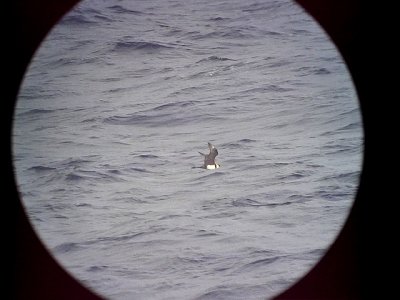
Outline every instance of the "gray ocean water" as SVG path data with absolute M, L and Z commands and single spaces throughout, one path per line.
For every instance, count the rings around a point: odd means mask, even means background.
M 272 297 L 292 284 L 314 266 L 334 240 L 345 221 L 357 190 L 362 158 L 362 125 L 355 91 L 344 62 L 329 39 L 313 19 L 294 3 L 288 0 L 248 1 L 169 0 L 165 1 L 91 0 L 82 3 L 62 19 L 45 40 L 32 61 L 21 88 L 14 117 L 13 148 L 16 177 L 24 206 L 35 229 L 55 258 L 73 275 L 93 290 L 110 299 L 262 299 Z M 207 142 L 213 143 L 219 151 L 217 158 L 222 167 L 213 171 L 197 168 L 204 162 L 198 152 L 208 152 Z

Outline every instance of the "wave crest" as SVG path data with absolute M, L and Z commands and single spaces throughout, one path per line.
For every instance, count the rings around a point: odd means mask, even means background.
M 114 50 L 119 51 L 145 51 L 153 53 L 153 52 L 160 51 L 166 49 L 170 49 L 174 47 L 157 42 L 132 41 L 118 41 L 120 42 L 116 42 L 114 46 Z

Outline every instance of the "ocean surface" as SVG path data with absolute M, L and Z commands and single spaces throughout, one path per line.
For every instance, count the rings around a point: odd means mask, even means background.
M 63 18 L 47 37 L 34 57 L 21 87 L 14 118 L 13 149 L 16 178 L 24 206 L 37 233 L 54 257 L 74 276 L 84 284 L 108 299 L 269 299 L 293 284 L 318 262 L 337 236 L 347 217 L 357 189 L 363 154 L 363 131 L 357 97 L 349 73 L 338 51 L 316 22 L 295 3 L 285 0 L 255 1 L 156 0 L 144 1 L 91 0 L 83 2 Z M 201 169 L 204 160 L 198 152 L 208 152 L 207 142 L 213 143 L 219 151 L 217 161 L 222 167 L 216 170 Z

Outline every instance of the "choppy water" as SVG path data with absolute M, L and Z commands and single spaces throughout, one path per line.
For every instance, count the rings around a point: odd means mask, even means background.
M 318 261 L 332 242 L 346 219 L 357 187 L 362 155 L 362 127 L 355 92 L 345 65 L 333 45 L 315 22 L 291 1 L 194 1 L 92 1 L 85 1 L 64 18 L 43 43 L 26 74 L 17 105 L 13 135 L 15 169 L 24 205 L 36 230 L 55 257 L 73 274 L 88 286 L 110 299 L 260 299 L 272 296 L 293 283 Z M 195 168 L 203 164 L 198 151 L 206 153 L 209 140 L 218 148 L 220 169 L 212 171 Z

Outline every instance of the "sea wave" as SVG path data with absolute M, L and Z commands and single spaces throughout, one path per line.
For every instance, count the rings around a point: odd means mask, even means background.
M 121 52 L 124 51 L 124 52 L 131 51 L 142 51 L 148 53 L 152 53 L 157 52 L 168 49 L 173 49 L 174 47 L 170 45 L 167 45 L 163 43 L 157 42 L 134 41 L 119 41 L 114 44 L 113 49 L 115 51 Z
M 215 56 L 217 55 L 213 55 L 211 56 L 210 56 L 206 58 L 200 60 L 196 63 L 211 62 L 215 62 L 230 61 L 236 61 L 236 60 L 225 57 Z
M 111 5 L 113 6 L 108 6 L 107 9 L 108 9 L 113 13 L 120 14 L 137 15 L 144 15 L 148 14 L 141 11 L 136 10 L 132 10 L 124 7 L 120 5 Z
M 79 171 L 74 171 L 70 172 L 65 175 L 65 180 L 68 182 L 72 182 L 91 181 L 97 183 L 104 182 L 102 183 L 111 182 L 120 182 L 125 180 L 117 173 L 113 172 L 86 171 L 88 170 L 77 170 Z

